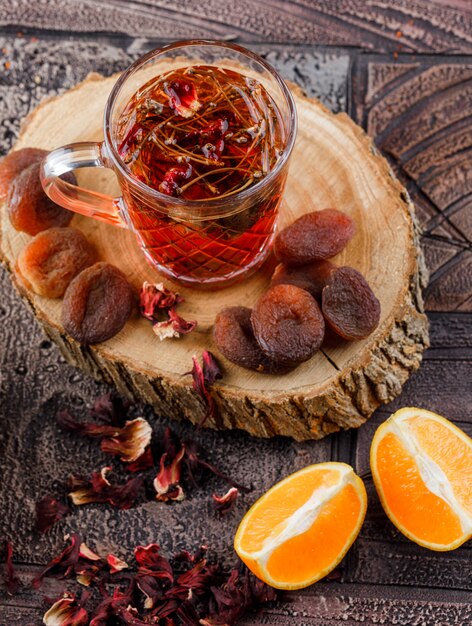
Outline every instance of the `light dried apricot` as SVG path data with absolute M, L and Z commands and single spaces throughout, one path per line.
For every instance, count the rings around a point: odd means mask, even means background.
M 252 310 L 243 306 L 234 306 L 221 309 L 216 318 L 214 328 L 214 337 L 217 347 L 226 358 L 239 366 L 264 373 L 283 373 L 288 369 L 271 360 L 261 349 L 254 336 L 251 321 Z
M 328 259 L 341 252 L 353 236 L 355 229 L 354 221 L 346 214 L 336 209 L 325 209 L 319 211 L 311 212 L 303 215 L 294 222 L 282 230 L 277 236 L 274 243 L 274 253 L 279 261 L 289 266 L 304 265 L 320 259 Z
M 271 281 L 271 286 L 282 284 L 292 284 L 308 291 L 315 299 L 320 300 L 323 289 L 331 273 L 337 267 L 328 260 L 320 260 L 306 265 L 295 267 L 290 267 L 280 263 L 275 269 Z
M 18 231 L 25 232 L 33 236 L 49 228 L 67 226 L 73 217 L 73 213 L 56 204 L 47 196 L 42 187 L 40 179 L 40 163 L 35 163 L 24 170 L 13 180 L 7 199 L 7 208 L 11 224 Z M 70 172 L 63 175 L 63 179 L 72 184 L 76 183 L 75 176 Z
M 0 160 L 0 201 L 6 198 L 9 192 L 10 187 L 14 179 L 25 169 L 31 165 L 40 161 L 48 154 L 48 151 L 37 148 L 25 148 L 13 151 Z
M 18 271 L 21 279 L 25 286 L 42 296 L 50 298 L 61 298 L 72 279 L 85 268 L 93 264 L 95 260 L 95 251 L 84 235 L 78 229 L 66 228 L 51 228 L 36 235 L 25 247 L 20 254 L 18 260 Z
M 324 320 L 317 302 L 308 292 L 293 285 L 280 284 L 270 288 L 259 300 L 255 305 L 251 318 L 255 338 L 263 351 L 270 358 L 281 365 L 293 367 L 311 358 L 320 347 L 324 337 L 325 325 Z
M 322 312 L 329 326 L 339 335 L 347 340 L 358 340 L 369 336 L 378 325 L 380 317 L 380 304 L 366 280 L 361 273 L 350 267 L 340 267 L 332 273 L 322 293 Z
M 133 302 L 133 294 L 132 289 L 123 273 L 117 268 L 104 262 L 99 262 L 84 270 L 73 279 L 65 293 L 62 311 L 62 323 L 67 333 L 80 343 L 90 344 L 102 342 L 114 336 L 121 330 L 131 314 Z

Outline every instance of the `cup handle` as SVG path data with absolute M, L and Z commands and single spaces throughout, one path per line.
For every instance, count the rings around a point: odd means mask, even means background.
M 97 219 L 116 226 L 127 227 L 120 214 L 121 197 L 116 198 L 71 184 L 59 178 L 62 174 L 86 167 L 109 167 L 108 165 L 104 143 L 92 142 L 80 142 L 67 145 L 50 152 L 43 161 L 41 167 L 41 183 L 46 194 L 56 203 L 65 208 L 80 214 Z

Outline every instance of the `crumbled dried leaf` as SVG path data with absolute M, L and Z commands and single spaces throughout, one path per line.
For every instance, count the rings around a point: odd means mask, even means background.
M 70 508 L 50 495 L 44 497 L 35 504 L 36 514 L 36 528 L 42 533 L 46 532 L 58 521 L 66 515 L 70 513 Z
M 133 505 L 138 496 L 143 484 L 143 478 L 140 476 L 134 478 L 130 478 L 127 482 L 121 485 L 113 485 L 108 481 L 107 476 L 111 471 L 111 467 L 105 467 L 99 472 L 93 472 L 90 478 L 72 477 L 69 480 L 69 496 L 74 504 L 78 506 L 91 503 L 108 503 L 120 509 L 128 509 Z
M 13 563 L 13 546 L 11 542 L 7 541 L 5 543 L 5 573 L 4 580 L 8 595 L 12 596 L 17 593 L 21 586 L 21 582 L 16 574 L 15 569 Z
M 131 421 L 127 421 L 122 429 L 120 429 L 119 433 L 109 438 L 102 439 L 101 446 L 102 451 L 120 457 L 120 460 L 126 463 L 130 463 L 136 461 L 140 456 L 144 454 L 145 450 L 151 441 L 152 429 L 149 423 L 143 417 L 139 417 Z
M 231 487 L 224 495 L 220 496 L 212 494 L 215 510 L 219 512 L 222 516 L 228 513 L 232 510 L 239 495 L 239 490 L 235 487 Z

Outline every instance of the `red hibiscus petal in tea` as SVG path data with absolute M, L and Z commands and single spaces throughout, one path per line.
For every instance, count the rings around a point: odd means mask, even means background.
M 184 80 L 174 80 L 164 84 L 164 88 L 169 99 L 169 106 L 173 109 L 175 113 L 183 117 L 187 118 L 191 117 L 194 113 L 200 109 L 201 105 L 198 100 L 196 90 L 194 85 L 192 82 Z
M 189 179 L 193 172 L 192 164 L 188 163 L 184 165 L 176 165 L 168 169 L 162 181 L 159 186 L 159 191 L 164 194 L 171 196 L 175 196 L 180 194 L 180 186 L 183 181 Z
M 121 461 L 128 463 L 136 461 L 144 452 L 147 447 L 150 443 L 152 434 L 152 429 L 149 423 L 143 417 L 139 417 L 131 421 L 126 422 L 125 426 L 115 435 L 110 438 L 102 439 L 101 446 L 102 451 L 120 457 Z

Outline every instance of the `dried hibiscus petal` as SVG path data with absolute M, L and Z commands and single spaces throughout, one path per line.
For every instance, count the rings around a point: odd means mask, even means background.
M 5 560 L 5 584 L 7 591 L 8 595 L 13 595 L 17 593 L 21 586 L 20 580 L 16 574 L 13 563 L 13 546 L 11 542 L 7 541 L 5 544 L 6 557 Z
M 106 436 L 113 437 L 119 434 L 121 430 L 118 426 L 114 426 L 109 424 L 99 424 L 91 422 L 80 422 L 66 410 L 61 410 L 56 415 L 56 420 L 60 428 L 61 428 L 67 431 L 76 433 L 82 436 L 93 437 L 102 437 Z
M 78 563 L 81 543 L 80 535 L 75 533 L 70 536 L 65 538 L 70 540 L 70 542 L 58 556 L 52 559 L 32 582 L 33 588 L 38 588 L 40 585 L 44 577 L 48 576 L 60 578 L 65 578 L 73 574 Z
M 105 452 L 116 456 L 120 456 L 120 460 L 127 463 L 136 461 L 144 452 L 147 447 L 150 443 L 152 434 L 152 429 L 148 422 L 144 418 L 140 417 L 131 421 L 127 421 L 122 429 L 116 434 L 109 438 L 104 438 L 101 443 L 101 449 Z
M 166 429 L 164 437 L 164 447 L 166 451 L 162 455 L 160 461 L 160 470 L 154 481 L 153 485 L 157 493 L 156 500 L 163 501 L 175 500 L 179 501 L 183 500 L 185 496 L 182 488 L 180 484 L 181 472 L 181 466 L 185 453 L 185 448 L 182 444 L 178 449 L 175 444 L 170 429 Z
M 55 602 L 44 615 L 43 622 L 46 626 L 87 626 L 89 623 L 89 616 L 87 611 L 81 605 L 84 599 L 79 602 L 74 595 L 66 594 L 62 598 Z
M 163 283 L 152 284 L 145 281 L 140 292 L 140 306 L 141 314 L 149 320 L 154 322 L 158 320 L 160 310 L 170 308 L 184 301 L 184 298 L 178 294 L 166 288 Z
M 235 487 L 231 487 L 223 496 L 219 496 L 215 494 L 212 494 L 215 510 L 224 515 L 232 510 L 239 495 L 239 490 Z
M 126 419 L 127 414 L 131 404 L 129 401 L 122 398 L 117 394 L 112 392 L 104 394 L 95 400 L 90 410 L 91 417 L 108 424 L 118 425 L 122 425 Z
M 61 519 L 70 512 L 70 508 L 53 497 L 51 496 L 46 496 L 36 503 L 36 528 L 42 533 L 44 533 L 50 529 L 53 525 L 55 523 Z
M 216 379 L 223 377 L 217 361 L 213 354 L 209 351 L 202 352 L 202 361 L 203 365 L 201 366 L 196 356 L 192 357 L 193 363 L 193 367 L 190 373 L 193 380 L 192 384 L 193 388 L 206 405 L 207 410 L 204 416 L 200 422 L 199 427 L 209 418 L 215 417 L 217 413 L 217 408 L 209 389 Z
M 129 565 L 124 561 L 112 554 L 108 554 L 106 560 L 110 568 L 110 573 L 113 574 L 117 573 L 125 569 L 129 568 Z
M 185 80 L 179 79 L 164 83 L 164 88 L 169 100 L 169 106 L 174 110 L 176 114 L 186 118 L 193 116 L 195 112 L 199 110 L 202 105 L 198 100 L 195 86 L 192 82 Z
M 143 484 L 143 477 L 130 478 L 126 483 L 119 485 L 113 485 L 108 481 L 107 476 L 111 469 L 110 467 L 105 467 L 99 472 L 93 472 L 90 479 L 78 477 L 71 477 L 69 481 L 70 493 L 68 494 L 74 504 L 78 506 L 91 503 L 108 503 L 120 509 L 127 509 L 131 507 L 137 498 Z
M 135 461 L 127 464 L 126 469 L 127 471 L 132 472 L 144 471 L 153 467 L 154 467 L 154 461 L 153 454 L 151 446 L 148 446 L 142 455 L 138 457 Z
M 192 175 L 193 171 L 192 165 L 189 163 L 184 165 L 176 165 L 168 169 L 164 176 L 164 177 L 158 188 L 161 193 L 171 196 L 177 196 L 182 192 L 180 187 L 182 182 L 189 179 Z

